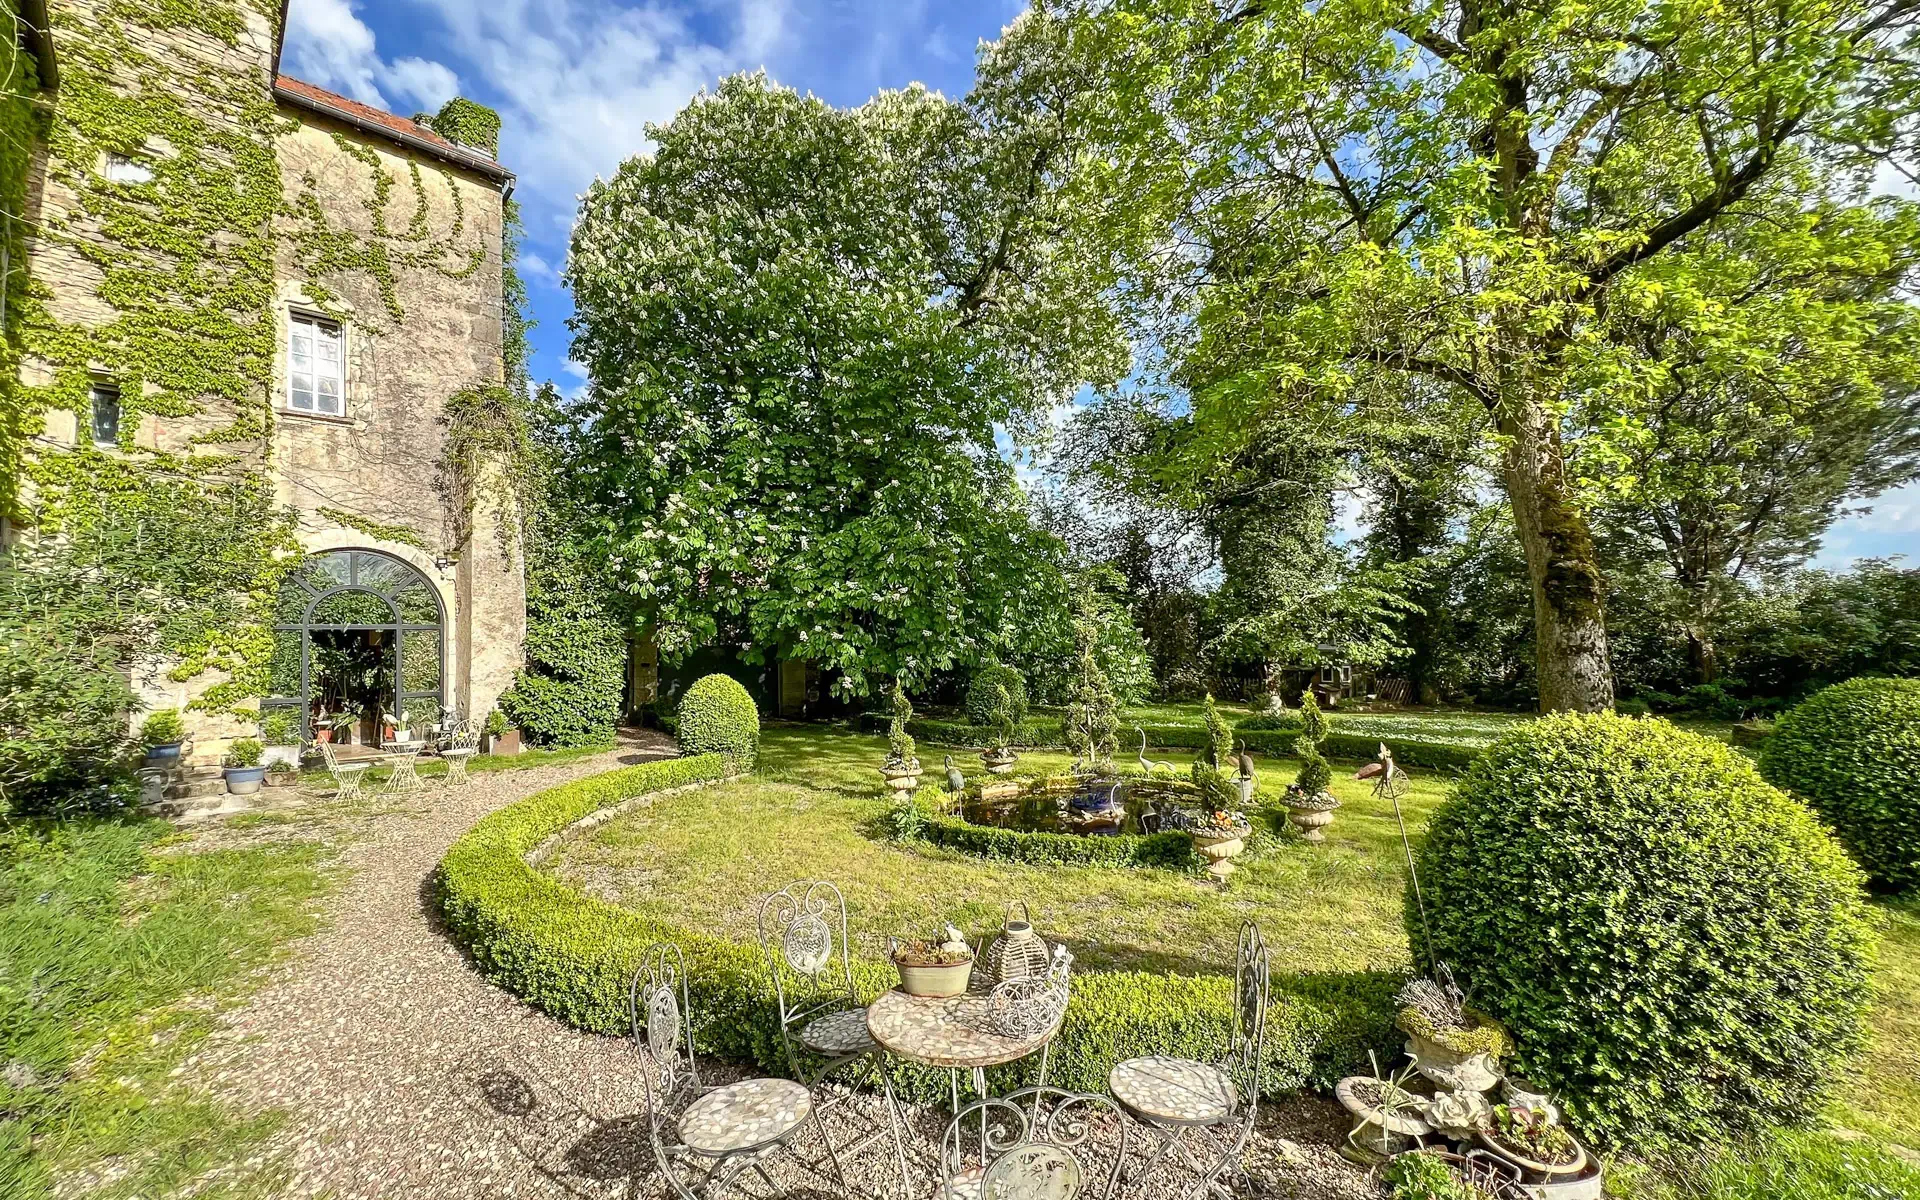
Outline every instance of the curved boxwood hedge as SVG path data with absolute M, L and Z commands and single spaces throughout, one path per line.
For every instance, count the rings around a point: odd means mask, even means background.
M 690 967 L 696 1045 L 703 1051 L 779 1074 L 787 1068 L 778 1040 L 774 1001 L 758 946 L 679 927 L 582 895 L 528 864 L 527 856 L 574 824 L 622 802 L 677 786 L 720 780 L 730 771 L 724 755 L 706 755 L 624 768 L 543 791 L 484 818 L 448 851 L 437 874 L 437 895 L 449 929 L 487 978 L 557 1018 L 593 1032 L 625 1035 L 627 983 L 647 945 L 664 940 L 678 944 Z M 1067 1018 L 1052 1048 L 1051 1081 L 1072 1089 L 1102 1091 L 1109 1067 L 1126 1057 L 1154 1053 L 1210 1058 L 1224 1049 L 1231 979 L 1129 971 L 1087 971 L 1076 974 Z M 1276 978 L 1263 1077 L 1266 1092 L 1277 1094 L 1307 1086 L 1324 1087 L 1365 1065 L 1367 1050 L 1392 1051 L 1393 996 L 1404 976 L 1390 971 Z M 856 985 L 864 996 L 876 996 L 896 982 L 892 969 L 878 962 L 855 961 Z M 945 1075 L 921 1071 L 905 1082 L 905 1092 L 924 1101 L 945 1097 Z M 999 1088 L 1027 1078 L 1039 1065 L 1033 1060 L 992 1072 Z
M 1386 738 L 1331 732 L 1321 744 L 1322 754 L 1333 760 L 1373 762 L 1382 740 L 1392 749 L 1396 759 L 1403 766 L 1452 771 L 1465 770 L 1483 751 L 1478 748 L 1398 738 Z M 908 732 L 917 740 L 932 746 L 982 748 L 991 740 L 991 729 L 959 722 L 917 718 L 908 722 Z M 1251 752 L 1272 757 L 1292 757 L 1300 729 L 1256 729 L 1235 733 L 1235 742 L 1244 741 Z M 1141 726 L 1147 734 L 1150 748 L 1202 751 L 1208 748 L 1208 734 L 1204 728 L 1175 726 Z M 1014 744 L 1023 748 L 1065 748 L 1057 718 L 1036 717 L 1016 727 Z M 883 714 L 866 713 L 859 720 L 862 732 L 886 733 L 887 719 Z M 1123 724 L 1120 762 L 1128 762 L 1128 737 L 1136 750 L 1138 741 L 1131 724 Z

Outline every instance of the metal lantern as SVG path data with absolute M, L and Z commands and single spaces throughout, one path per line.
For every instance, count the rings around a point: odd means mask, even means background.
M 1007 916 L 1001 932 L 989 946 L 981 965 L 986 974 L 986 982 L 989 986 L 1017 979 L 1045 976 L 1049 970 L 1050 952 L 1046 943 L 1033 929 L 1027 904 L 1023 901 L 1007 903 Z M 1021 915 L 1015 919 L 1013 912 L 1016 902 Z

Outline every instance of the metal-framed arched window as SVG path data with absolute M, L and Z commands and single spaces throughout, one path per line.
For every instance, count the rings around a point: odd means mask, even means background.
M 377 701 L 389 711 L 409 712 L 409 701 L 444 705 L 443 613 L 438 591 L 418 569 L 394 556 L 374 550 L 344 549 L 322 552 L 307 559 L 284 584 L 277 604 L 269 691 L 262 708 L 298 706 L 302 735 L 311 737 L 316 687 L 325 668 L 316 654 L 348 644 L 372 650 L 380 663 Z

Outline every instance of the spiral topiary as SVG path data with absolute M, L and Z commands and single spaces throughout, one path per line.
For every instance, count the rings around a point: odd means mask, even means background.
M 1017 669 L 1000 663 L 989 663 L 974 672 L 965 703 L 965 709 L 970 723 L 977 726 L 992 724 L 996 702 L 995 687 L 1004 690 L 1009 712 L 1016 726 L 1025 720 L 1029 710 L 1029 699 L 1025 681 Z
M 1454 795 L 1436 811 L 1417 863 L 1424 905 L 1409 893 L 1406 922 L 1418 959 L 1448 961 L 1469 985 L 1473 1005 L 1504 1023 L 1513 1036 L 1520 1071 L 1563 1096 L 1572 1123 L 1600 1144 L 1652 1146 L 1710 1141 L 1812 1116 L 1858 1040 L 1874 943 L 1860 872 L 1804 806 L 1762 780 L 1746 758 L 1723 744 L 1655 719 L 1563 714 L 1528 723 L 1496 743 L 1470 767 Z
M 696 681 L 680 700 L 677 712 L 677 738 L 684 755 L 724 753 L 742 767 L 750 767 L 757 753 L 760 724 L 756 705 L 747 691 L 738 681 L 724 674 L 711 674 Z
M 1832 827 L 1841 841 L 1877 884 L 1897 890 L 1920 886 L 1920 679 L 1855 678 L 1823 689 L 1782 717 L 1761 750 L 1760 769 L 1764 778 L 1803 799 Z

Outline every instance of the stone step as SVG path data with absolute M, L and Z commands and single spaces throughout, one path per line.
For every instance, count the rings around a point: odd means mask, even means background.
M 170 799 L 188 799 L 227 794 L 227 787 L 223 777 L 217 775 L 210 779 L 191 779 L 170 783 L 164 788 L 164 795 Z

